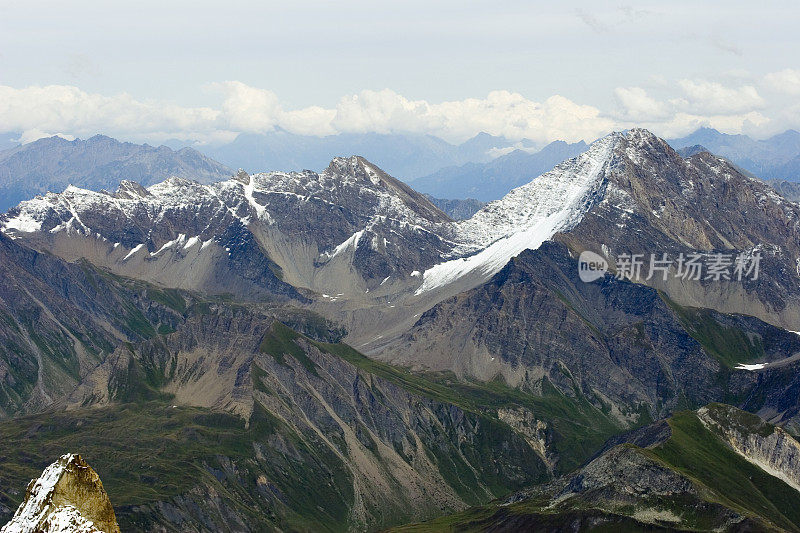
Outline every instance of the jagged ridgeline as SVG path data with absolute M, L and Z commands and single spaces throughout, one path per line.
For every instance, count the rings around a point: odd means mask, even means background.
M 703 151 L 683 157 L 647 131 L 611 135 L 464 220 L 453 221 L 427 198 L 360 157 L 337 158 L 322 172 L 246 174 L 208 185 L 175 177 L 148 187 L 126 181 L 114 192 L 70 188 L 23 202 L 0 218 L 0 338 L 0 519 L 9 520 L 25 498 L 22 488 L 64 452 L 80 453 L 102 477 L 121 530 L 361 531 L 451 516 L 422 526 L 506 530 L 597 523 L 610 528 L 795 529 L 798 521 L 786 503 L 796 497 L 793 433 L 799 425 L 800 282 L 795 262 L 800 255 L 800 208 L 722 159 Z M 727 280 L 616 276 L 624 254 L 653 252 L 762 254 L 759 279 Z M 610 271 L 589 284 L 579 279 L 576 256 L 588 250 L 603 256 Z M 715 482 L 703 465 L 726 466 L 724 483 L 752 482 L 740 493 Z M 772 426 L 715 402 L 730 404 L 763 416 Z M 637 428 L 647 436 L 614 440 Z M 721 420 L 738 420 L 734 433 Z

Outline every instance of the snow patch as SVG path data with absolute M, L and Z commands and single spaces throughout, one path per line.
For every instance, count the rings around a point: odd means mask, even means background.
M 35 232 L 41 230 L 41 221 L 36 220 L 31 214 L 26 211 L 21 211 L 16 217 L 8 219 L 5 223 L 4 232 L 7 230 L 14 230 L 18 232 L 29 233 Z
M 96 527 L 94 523 L 84 517 L 80 513 L 75 507 L 67 505 L 59 508 L 47 517 L 42 525 L 42 530 L 48 533 L 102 533 L 102 531 Z
M 756 364 L 738 364 L 734 369 L 743 370 L 754 371 L 763 369 L 768 366 L 768 363 L 760 363 Z
M 196 245 L 200 240 L 198 236 L 193 236 L 187 240 L 183 247 L 183 249 L 189 249 Z
M 140 244 L 139 244 L 130 250 L 127 255 L 123 258 L 123 262 L 129 258 L 135 254 L 144 247 L 144 243 Z
M 161 252 L 181 243 L 185 240 L 185 234 L 180 233 L 176 239 L 171 240 L 167 242 L 160 248 L 155 252 L 150 253 L 151 256 L 158 256 Z
M 364 169 L 373 185 L 379 185 L 381 180 L 375 169 L 366 163 L 362 163 Z
M 361 238 L 363 236 L 364 230 L 359 230 L 361 231 L 356 232 L 343 242 L 337 246 L 330 252 L 324 252 L 321 256 L 329 260 L 352 247 L 353 251 L 356 249 Z

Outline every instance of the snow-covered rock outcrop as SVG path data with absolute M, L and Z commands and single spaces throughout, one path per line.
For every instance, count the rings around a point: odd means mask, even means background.
M 11 521 L 0 529 L 1 533 L 120 533 L 113 508 L 97 474 L 78 454 L 65 454 L 45 469 L 39 478 L 31 481 L 27 488 L 25 499 L 14 515 Z

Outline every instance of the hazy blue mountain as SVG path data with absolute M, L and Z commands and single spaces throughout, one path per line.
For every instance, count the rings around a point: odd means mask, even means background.
M 800 202 L 800 183 L 796 182 L 792 182 L 785 180 L 773 179 L 763 180 L 774 189 L 778 194 L 791 201 L 796 202 Z
M 492 158 L 491 148 L 507 148 L 514 143 L 504 138 L 482 133 L 460 145 L 454 145 L 432 135 L 396 134 L 341 134 L 321 137 L 297 135 L 280 129 L 266 134 L 242 134 L 229 144 L 205 149 L 204 153 L 229 166 L 255 172 L 275 170 L 289 171 L 309 169 L 319 171 L 325 168 L 333 157 L 355 155 L 360 155 L 375 163 L 391 175 L 404 180 L 408 180 L 429 174 L 444 167 L 462 164 L 469 161 L 486 162 Z
M 502 154 L 492 154 L 493 149 L 504 149 L 508 152 L 515 148 L 520 148 L 531 151 L 537 148 L 536 143 L 525 138 L 517 143 L 502 136 L 494 136 L 485 132 L 481 132 L 458 146 L 459 153 L 464 160 L 472 162 L 489 161 Z
M 54 136 L 0 152 L 0 210 L 4 211 L 22 201 L 47 192 L 62 192 L 69 184 L 93 190 L 106 189 L 114 190 L 122 180 L 135 181 L 147 186 L 173 176 L 188 178 L 207 183 L 227 178 L 234 174 L 232 170 L 189 147 L 175 151 L 165 146 L 156 147 L 119 141 L 103 135 L 97 135 L 85 140 L 77 139 L 70 141 Z
M 16 140 L 20 137 L 20 133 L 0 133 L 0 150 L 5 150 L 19 146 L 19 142 Z
M 696 144 L 698 145 L 687 146 L 676 150 L 680 156 L 684 158 L 688 158 L 698 153 L 705 152 L 711 152 L 702 145 Z
M 472 162 L 457 166 L 448 167 L 412 181 L 413 188 L 436 197 L 442 197 L 462 199 L 474 198 L 480 201 L 491 201 L 501 198 L 512 189 L 530 181 L 562 161 L 574 157 L 587 149 L 587 145 L 582 141 L 570 144 L 563 141 L 554 141 L 540 151 L 532 153 L 522 150 L 515 150 L 508 154 L 487 162 Z
M 769 179 L 783 179 L 791 181 L 800 181 L 800 131 L 790 130 L 763 140 L 756 140 L 746 135 L 737 135 L 725 134 L 711 128 L 702 128 L 687 136 L 667 141 L 676 149 L 697 145 L 701 145 L 713 153 L 724 157 L 746 170 L 762 178 Z
M 465 199 L 448 199 L 436 198 L 427 194 L 425 196 L 437 207 L 446 213 L 452 220 L 464 220 L 470 218 L 487 204 L 471 198 Z

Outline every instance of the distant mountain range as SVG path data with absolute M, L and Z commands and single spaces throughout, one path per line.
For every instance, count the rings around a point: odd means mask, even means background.
M 586 145 L 583 141 L 570 144 L 563 141 L 555 141 L 539 151 L 517 150 L 489 161 L 475 161 L 456 166 L 443 168 L 423 177 L 410 180 L 415 189 L 438 198 L 474 198 L 484 202 L 499 199 L 512 189 L 528 182 L 545 172 L 560 162 L 575 156 L 586 150 Z M 688 136 L 667 141 L 684 157 L 688 157 L 704 149 L 726 158 L 759 178 L 800 182 L 800 132 L 790 130 L 765 140 L 755 140 L 745 135 L 728 135 L 711 128 L 703 128 Z
M 19 146 L 18 138 L 21 136 L 17 133 L 2 133 L 0 136 L 0 151 L 7 150 Z
M 203 150 L 206 154 L 227 165 L 253 172 L 276 170 L 290 171 L 307 169 L 318 171 L 324 169 L 332 158 L 338 156 L 360 155 L 377 164 L 388 173 L 405 181 L 424 176 L 444 167 L 472 162 L 488 162 L 501 151 L 510 149 L 515 143 L 504 138 L 481 133 L 461 144 L 454 145 L 432 135 L 366 133 L 362 134 L 341 134 L 321 137 L 297 135 L 281 130 L 263 134 L 241 134 L 231 143 L 217 147 L 209 147 Z M 534 146 L 531 141 L 521 141 L 523 146 Z
M 482 208 L 484 207 L 486 203 L 471 198 L 465 199 L 448 199 L 436 198 L 430 195 L 426 194 L 427 199 L 454 220 L 462 220 L 470 218 Z
M 232 170 L 191 148 L 185 148 L 175 151 L 165 146 L 156 147 L 119 141 L 103 135 L 97 135 L 85 140 L 77 139 L 70 141 L 57 136 L 45 138 L 0 152 L 0 212 L 22 201 L 47 192 L 62 192 L 69 184 L 94 190 L 107 189 L 114 190 L 122 180 L 136 181 L 146 186 L 173 176 L 189 178 L 207 183 L 224 179 L 234 174 Z
M 565 160 L 576 156 L 586 150 L 587 146 L 583 141 L 569 144 L 563 141 L 556 141 L 549 144 L 540 151 L 530 152 L 518 149 L 487 162 L 471 162 L 463 165 L 444 168 L 426 176 L 410 181 L 415 189 L 436 197 L 465 199 L 472 198 L 486 202 L 501 198 L 511 190 L 525 184 Z
M 714 154 L 724 157 L 744 169 L 763 179 L 783 179 L 794 182 L 800 181 L 800 132 L 789 130 L 764 140 L 755 140 L 745 135 L 737 135 L 725 134 L 711 128 L 702 128 L 685 137 L 668 140 L 669 144 L 677 149 L 698 145 L 704 147 Z
M 185 147 L 183 141 L 172 140 L 159 147 L 123 142 L 101 135 L 82 140 L 69 141 L 59 137 L 44 138 L 28 144 L 18 145 L 18 134 L 0 134 L 0 212 L 43 192 L 60 192 L 70 184 L 94 190 L 115 189 L 122 180 L 135 181 L 147 186 L 171 176 L 182 177 L 205 183 L 226 179 L 237 168 L 258 172 L 274 170 L 288 171 L 308 169 L 320 172 L 334 156 L 358 154 L 373 162 L 389 174 L 412 185 L 417 190 L 438 199 L 491 201 L 530 181 L 559 163 L 584 151 L 588 147 L 584 142 L 570 143 L 555 141 L 539 150 L 532 141 L 513 142 L 503 137 L 482 133 L 456 146 L 431 135 L 397 134 L 342 134 L 322 137 L 298 135 L 278 130 L 264 134 L 242 134 L 226 145 Z M 727 159 L 761 179 L 800 182 L 800 133 L 790 130 L 765 140 L 755 140 L 745 135 L 729 135 L 710 128 L 703 128 L 685 137 L 667 141 L 685 158 L 704 149 Z M 455 219 L 471 215 L 479 204 L 455 204 L 443 210 L 454 209 Z

